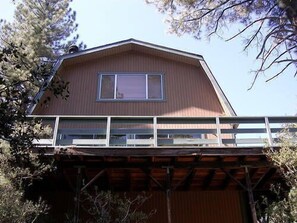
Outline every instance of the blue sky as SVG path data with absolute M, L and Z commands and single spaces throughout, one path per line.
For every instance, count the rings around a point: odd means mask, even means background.
M 106 1 L 100 0 L 89 0 L 86 5 L 86 1 L 74 0 L 72 7 L 77 13 L 78 33 L 81 39 L 89 48 L 114 42 L 131 38 L 190 52 L 202 55 L 231 103 L 237 114 L 241 116 L 286 115 L 295 115 L 297 112 L 297 78 L 293 78 L 294 72 L 293 68 L 285 74 L 274 80 L 266 83 L 264 78 L 259 78 L 255 85 L 251 90 L 247 91 L 253 79 L 253 75 L 250 71 L 257 68 L 254 58 L 256 51 L 243 52 L 242 39 L 237 39 L 229 42 L 213 37 L 210 41 L 204 40 L 197 40 L 190 36 L 186 35 L 180 37 L 167 33 L 168 25 L 163 22 L 165 17 L 157 11 L 155 7 L 151 5 L 147 5 L 144 0 L 110 0 Z M 11 20 L 13 13 L 13 8 L 11 0 L 1 0 L 0 7 L 0 18 Z

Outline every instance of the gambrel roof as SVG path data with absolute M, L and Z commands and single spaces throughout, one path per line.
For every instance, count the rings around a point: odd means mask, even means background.
M 199 67 L 204 71 L 212 85 L 216 93 L 222 107 L 224 111 L 227 116 L 236 116 L 236 114 L 230 103 L 226 97 L 218 83 L 209 68 L 204 59 L 201 55 L 191 53 L 174 49 L 141 41 L 133 39 L 126 40 L 104 45 L 97 47 L 63 55 L 59 58 L 54 67 L 51 78 L 51 80 L 61 67 L 71 64 L 80 63 L 91 60 L 114 55 L 125 52 L 130 51 L 135 51 L 157 56 L 175 61 L 181 62 L 193 65 Z M 42 91 L 37 94 L 36 98 L 37 102 L 43 95 L 44 91 Z M 35 105 L 30 109 L 30 113 L 32 113 L 36 105 Z

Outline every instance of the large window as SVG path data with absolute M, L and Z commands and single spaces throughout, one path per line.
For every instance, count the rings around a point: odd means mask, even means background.
M 163 84 L 162 75 L 158 74 L 101 74 L 99 80 L 99 100 L 159 100 L 163 99 Z

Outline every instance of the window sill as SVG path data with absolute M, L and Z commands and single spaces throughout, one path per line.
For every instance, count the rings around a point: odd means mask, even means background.
M 137 103 L 143 103 L 158 102 L 166 102 L 166 100 L 164 99 L 155 99 L 145 100 L 141 99 L 137 100 L 133 99 L 97 99 L 96 102 L 111 102 L 115 103 L 118 102 L 122 102 L 127 103 L 127 102 L 131 103 L 132 101 L 132 103 L 136 102 Z

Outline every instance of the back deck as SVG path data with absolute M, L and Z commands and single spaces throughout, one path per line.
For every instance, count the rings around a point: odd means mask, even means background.
M 34 141 L 36 147 L 42 149 L 46 155 L 54 157 L 58 162 L 59 175 L 55 176 L 56 180 L 64 178 L 58 187 L 69 187 L 76 193 L 92 188 L 94 185 L 101 190 L 125 191 L 132 192 L 138 191 L 165 192 L 167 203 L 167 214 L 170 215 L 170 194 L 175 191 L 187 192 L 202 191 L 245 191 L 248 196 L 251 213 L 255 215 L 253 194 L 268 190 L 271 183 L 282 180 L 277 170 L 267 158 L 263 150 L 272 148 L 278 149 L 280 145 L 278 135 L 284 130 L 295 133 L 297 129 L 291 124 L 297 124 L 297 117 L 146 117 L 94 116 L 31 116 L 30 118 L 41 119 L 45 125 L 49 125 L 52 129 L 52 135 Z M 78 179 L 84 179 L 84 183 L 77 185 Z

